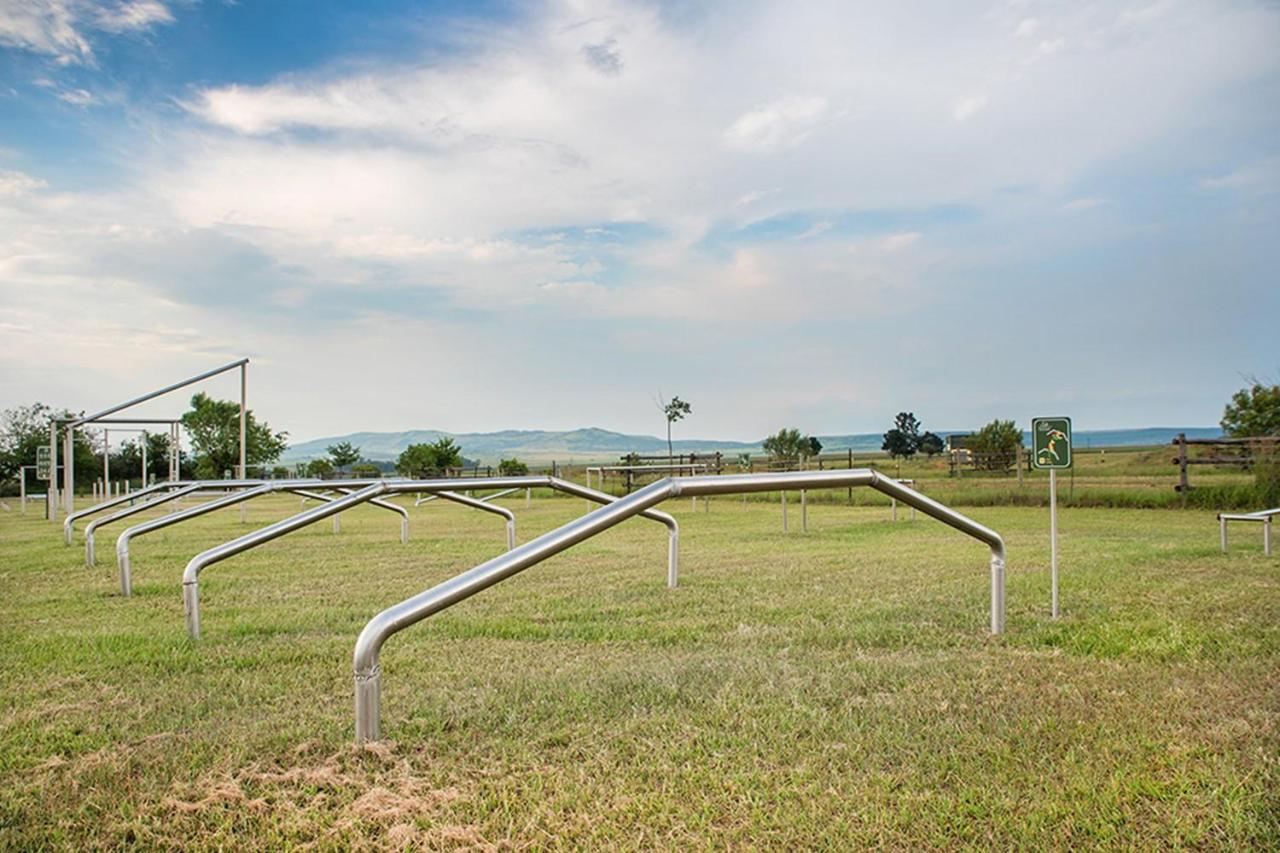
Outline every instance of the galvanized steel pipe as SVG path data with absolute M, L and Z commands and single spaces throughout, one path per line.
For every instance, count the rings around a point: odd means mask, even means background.
M 369 621 L 358 637 L 353 654 L 357 743 L 380 739 L 380 649 L 390 636 L 487 588 L 671 498 L 808 488 L 841 488 L 866 485 L 901 501 L 987 544 L 991 552 L 991 633 L 999 635 L 1004 627 L 1005 545 L 999 534 L 936 501 L 865 468 L 848 471 L 816 472 L 790 472 L 777 474 L 708 476 L 664 479 L 568 523 L 529 542 L 385 610 Z

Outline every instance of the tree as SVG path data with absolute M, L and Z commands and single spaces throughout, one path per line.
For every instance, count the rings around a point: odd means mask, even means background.
M 17 479 L 22 465 L 36 465 L 37 448 L 49 444 L 49 422 L 51 418 L 70 419 L 76 415 L 67 410 L 58 411 L 42 403 L 37 402 L 30 405 L 11 408 L 0 414 L 0 480 Z M 99 443 L 95 431 L 81 427 L 76 430 L 73 446 L 74 470 L 78 484 L 92 480 L 92 473 L 100 470 Z M 62 463 L 61 429 L 59 432 L 57 451 L 60 468 Z
M 528 475 L 529 471 L 528 465 L 515 458 L 510 459 L 500 459 L 498 466 L 498 471 L 501 476 L 506 476 L 511 477 Z
M 349 442 L 344 441 L 331 445 L 326 449 L 334 466 L 339 470 L 346 469 L 359 461 L 361 448 L 353 445 Z
M 921 436 L 918 448 L 919 451 L 924 453 L 931 458 L 936 455 L 942 453 L 945 449 L 945 443 L 939 436 L 931 432 L 927 431 Z
M 1220 425 L 1229 436 L 1242 437 L 1280 436 L 1280 385 L 1265 385 L 1256 378 L 1249 378 L 1250 385 L 1234 393 L 1230 402 L 1226 405 Z
M 406 476 L 421 479 L 446 475 L 449 468 L 459 467 L 463 461 L 460 448 L 448 437 L 442 437 L 438 442 L 411 444 L 400 454 L 396 464 L 397 471 Z
M 201 392 L 191 398 L 191 410 L 183 415 L 182 424 L 187 430 L 196 459 L 196 473 L 200 479 L 213 479 L 221 477 L 228 470 L 235 472 L 239 464 L 239 402 L 216 400 Z M 273 432 L 267 423 L 259 422 L 250 410 L 246 417 L 246 465 L 264 465 L 274 462 L 286 449 L 287 432 Z
M 1023 434 L 1013 420 L 1004 421 L 996 419 L 982 427 L 970 440 L 969 447 L 974 453 L 976 467 L 992 470 L 1008 468 L 1016 463 L 1017 451 L 1023 444 Z
M 806 440 L 808 445 L 805 455 L 809 457 L 817 457 L 820 453 L 823 446 L 819 439 L 813 436 L 808 436 Z
M 792 467 L 798 463 L 800 459 L 809 455 L 813 446 L 811 438 L 802 434 L 797 428 L 781 428 L 779 432 L 765 439 L 762 444 L 763 448 L 775 462 L 783 463 L 787 467 Z
M 919 432 L 920 424 L 912 412 L 900 412 L 895 418 L 894 427 L 887 431 L 883 436 L 882 450 L 888 451 L 893 458 L 911 458 L 920 448 L 921 437 Z
M 351 471 L 357 478 L 366 479 L 378 478 L 382 476 L 382 472 L 378 465 L 368 461 L 364 461 L 357 464 L 353 465 Z
M 661 406 L 666 418 L 667 428 L 667 439 L 669 454 L 669 464 L 673 462 L 672 424 L 691 413 L 691 404 L 681 400 L 678 396 L 674 396 L 670 402 L 663 402 L 659 399 Z
M 327 457 L 321 457 L 310 460 L 307 464 L 305 471 L 307 477 L 314 478 L 324 479 L 332 475 L 335 469 L 333 463 Z

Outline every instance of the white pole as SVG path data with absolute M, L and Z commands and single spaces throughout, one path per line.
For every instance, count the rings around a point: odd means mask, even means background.
M 104 428 L 103 433 L 104 444 L 103 447 L 103 465 L 104 479 L 109 479 L 109 429 Z
M 802 524 L 802 531 L 807 533 L 808 529 L 807 520 L 807 491 L 802 489 L 801 494 Z
M 241 389 L 239 428 L 239 479 L 247 479 L 246 462 L 247 402 L 247 364 L 243 364 L 240 369 Z
M 26 496 L 25 480 L 26 472 L 26 466 L 21 466 L 19 471 L 20 475 L 20 514 L 25 516 L 26 512 L 26 505 L 27 501 Z
M 56 420 L 51 418 L 50 425 L 49 445 L 50 455 L 50 467 L 48 485 L 46 492 L 46 505 L 49 509 L 48 516 L 50 521 L 56 521 L 58 501 L 57 476 L 57 457 Z
M 783 528 L 784 534 L 788 532 L 788 526 L 787 503 L 786 492 L 782 490 L 781 495 L 782 516 Z
M 70 515 L 74 510 L 74 450 L 73 439 L 74 429 L 69 424 L 65 431 L 63 442 L 64 463 L 63 468 L 63 488 L 64 494 L 63 499 L 65 512 Z
M 147 488 L 148 484 L 147 449 L 147 433 L 145 429 L 141 433 L 142 476 L 141 484 L 143 489 Z
M 1058 561 L 1057 556 L 1057 542 L 1058 538 L 1057 523 L 1056 476 L 1056 469 L 1051 468 L 1049 474 L 1050 505 L 1051 569 L 1052 605 L 1052 618 L 1059 619 Z

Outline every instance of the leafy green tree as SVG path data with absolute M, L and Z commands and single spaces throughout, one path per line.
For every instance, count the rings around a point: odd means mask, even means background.
M 807 436 L 807 442 L 808 446 L 805 455 L 809 457 L 817 457 L 821 452 L 823 445 L 817 437 L 811 436 Z
M 1229 436 L 1246 437 L 1280 436 L 1280 385 L 1266 385 L 1253 377 L 1249 386 L 1234 393 L 1230 402 L 1226 405 L 1220 425 Z
M 669 455 L 669 465 L 673 460 L 672 425 L 691 413 L 691 404 L 681 400 L 678 396 L 674 396 L 670 402 L 662 402 L 661 406 L 665 415 L 667 430 L 667 439 Z
M 921 436 L 919 444 L 918 450 L 931 458 L 936 455 L 942 453 L 945 449 L 945 444 L 942 438 L 931 432 L 927 431 Z
M 996 419 L 981 428 L 970 440 L 969 447 L 975 455 L 975 466 L 989 470 L 1004 469 L 1011 467 L 1016 463 L 1017 451 L 1023 444 L 1023 434 L 1014 421 Z
M 357 478 L 366 479 L 377 478 L 382 476 L 382 471 L 376 464 L 366 461 L 353 465 L 351 471 Z
M 305 471 L 307 477 L 324 479 L 332 475 L 335 469 L 333 464 L 329 458 L 322 457 L 310 460 L 307 464 Z
M 920 421 L 910 412 L 900 412 L 895 418 L 894 426 L 883 435 L 882 450 L 888 451 L 893 458 L 911 458 L 920 448 Z
M 794 428 L 781 428 L 779 432 L 765 439 L 762 446 L 774 462 L 783 464 L 789 467 L 793 467 L 803 458 L 809 456 L 813 446 L 812 439 Z
M 500 459 L 498 466 L 498 471 L 501 476 L 512 477 L 529 475 L 529 470 L 528 465 L 515 458 L 510 459 Z
M 36 465 L 37 448 L 49 444 L 49 420 L 54 417 L 68 419 L 76 415 L 67 410 L 56 410 L 42 403 L 37 402 L 30 405 L 11 408 L 0 413 L 0 480 L 16 479 L 22 465 Z M 75 481 L 79 484 L 91 483 L 95 471 L 100 471 L 99 443 L 96 431 L 82 427 L 76 430 L 73 447 Z M 60 429 L 58 440 L 59 463 L 61 466 L 62 434 Z M 28 472 L 28 485 L 35 484 Z
M 331 445 L 326 449 L 334 466 L 339 470 L 343 470 L 357 463 L 360 459 L 361 448 L 353 445 L 349 442 L 344 441 Z
M 291 475 L 289 469 L 284 466 L 276 465 L 271 470 L 271 475 L 272 479 L 290 479 Z
M 459 467 L 463 461 L 460 449 L 450 437 L 443 437 L 435 443 L 421 443 L 409 445 L 400 455 L 396 465 L 397 471 L 406 476 L 421 479 L 442 476 L 451 468 Z
M 182 424 L 187 431 L 195 454 L 195 469 L 198 477 L 209 479 L 220 478 L 227 469 L 235 472 L 239 462 L 239 403 L 232 401 L 216 400 L 201 392 L 191 398 L 191 410 L 183 415 Z M 267 423 L 259 422 L 250 410 L 246 419 L 246 466 L 259 466 L 274 462 L 286 449 L 287 432 L 273 432 Z

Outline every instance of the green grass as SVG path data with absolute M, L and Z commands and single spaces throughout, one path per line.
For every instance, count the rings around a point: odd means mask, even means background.
M 77 847 L 665 847 L 1243 847 L 1276 849 L 1280 833 L 1280 559 L 1261 555 L 1260 530 L 1240 527 L 1229 556 L 1217 553 L 1217 525 L 1209 511 L 1069 509 L 1061 519 L 1063 620 L 1048 619 L 1047 515 L 1034 507 L 976 507 L 968 512 L 1005 535 L 1010 549 L 1007 635 L 988 637 L 986 548 L 931 520 L 889 522 L 887 506 L 811 505 L 811 530 L 782 535 L 777 504 L 723 498 L 695 516 L 685 500 L 667 505 L 682 521 L 681 588 L 665 589 L 665 531 L 653 523 L 633 520 L 392 638 L 383 651 L 383 745 L 353 748 L 351 654 L 356 634 L 374 612 L 501 551 L 500 519 L 438 502 L 413 510 L 413 542 L 400 545 L 396 518 L 369 507 L 345 514 L 341 536 L 325 522 L 212 567 L 202 576 L 202 642 L 185 639 L 179 586 L 182 567 L 195 552 L 297 510 L 291 498 L 252 503 L 247 527 L 234 509 L 138 539 L 134 549 L 134 598 L 120 598 L 107 526 L 94 570 L 42 520 L 0 514 L 0 848 Z M 582 512 L 578 500 L 513 500 L 523 541 Z

